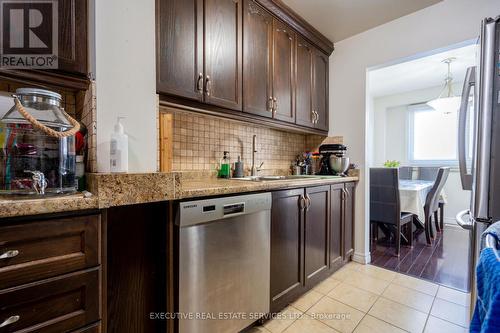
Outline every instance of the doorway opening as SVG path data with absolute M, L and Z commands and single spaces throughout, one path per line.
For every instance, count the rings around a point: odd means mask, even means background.
M 471 269 L 469 231 L 460 228 L 455 221 L 456 214 L 470 206 L 470 192 L 462 189 L 458 167 L 458 112 L 466 69 L 476 64 L 476 46 L 472 41 L 407 60 L 367 70 L 368 139 L 368 163 L 370 179 L 367 187 L 370 211 L 370 242 L 371 264 L 423 279 L 465 292 L 470 291 L 470 275 Z M 472 135 L 466 141 L 472 148 Z M 472 130 L 472 119 L 468 119 L 468 127 Z

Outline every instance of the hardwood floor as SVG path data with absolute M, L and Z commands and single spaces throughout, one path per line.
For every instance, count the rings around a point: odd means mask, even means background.
M 439 284 L 464 291 L 470 291 L 469 279 L 470 263 L 470 248 L 469 231 L 464 230 L 457 227 L 449 226 L 445 226 L 444 233 L 438 233 L 432 246 L 426 246 L 425 236 L 423 232 L 419 233 L 414 240 L 414 244 L 413 248 L 403 246 L 399 258 L 394 255 L 395 252 L 393 243 L 389 244 L 385 240 L 381 240 L 376 244 L 372 242 L 371 254 L 372 264 L 380 267 L 432 281 Z

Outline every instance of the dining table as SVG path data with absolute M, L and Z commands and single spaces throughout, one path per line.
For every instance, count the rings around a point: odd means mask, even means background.
M 419 221 L 422 225 L 425 223 L 425 215 L 424 208 L 426 200 L 427 195 L 433 187 L 434 183 L 433 181 L 423 180 L 414 180 L 400 179 L 399 182 L 400 202 L 401 212 L 406 212 L 414 214 L 418 217 Z M 440 195 L 440 199 L 446 203 L 446 195 L 443 189 Z

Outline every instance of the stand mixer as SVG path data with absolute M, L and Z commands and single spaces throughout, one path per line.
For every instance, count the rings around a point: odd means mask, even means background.
M 321 168 L 318 174 L 321 175 L 334 175 L 343 177 L 347 177 L 346 172 L 348 170 L 350 163 L 349 157 L 345 157 L 347 149 L 347 147 L 343 145 L 339 144 L 324 144 L 319 147 L 319 152 L 322 156 L 321 163 Z

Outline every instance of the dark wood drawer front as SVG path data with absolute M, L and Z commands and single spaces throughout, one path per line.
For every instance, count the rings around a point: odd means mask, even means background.
M 99 264 L 99 229 L 100 220 L 98 215 L 63 218 L 59 219 L 12 224 L 0 226 L 0 289 L 6 288 L 95 266 Z
M 88 271 L 68 274 L 63 276 L 0 291 L 0 325 L 10 320 L 13 323 L 7 324 L 0 328 L 0 332 L 24 332 L 53 333 L 66 332 L 74 330 L 99 320 L 99 269 L 97 268 Z

